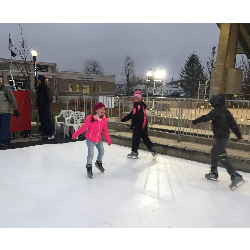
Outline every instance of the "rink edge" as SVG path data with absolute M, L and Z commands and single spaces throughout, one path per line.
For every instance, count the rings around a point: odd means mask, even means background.
M 187 148 L 182 147 L 173 145 L 169 145 L 156 143 L 153 143 L 156 150 L 159 154 L 161 154 L 175 157 L 193 161 L 209 164 L 211 163 L 210 154 L 210 152 Z M 250 159 L 232 156 L 228 156 L 232 164 L 236 170 L 245 172 L 250 173 Z M 124 146 L 131 148 L 132 143 L 132 139 L 124 136 L 116 135 L 110 135 L 111 139 L 112 139 L 112 143 Z M 147 151 L 148 150 L 144 144 L 140 143 L 139 149 L 145 150 Z M 220 163 L 219 162 L 219 166 L 223 167 L 224 166 Z M 129 148 L 128 153 L 131 152 Z

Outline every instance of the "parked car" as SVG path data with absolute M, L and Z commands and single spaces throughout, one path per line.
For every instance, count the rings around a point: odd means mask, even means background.
M 155 92 L 153 96 L 156 97 L 161 97 L 162 95 L 162 93 L 158 92 L 156 94 Z
M 145 97 L 147 97 L 147 92 L 142 92 L 142 96 Z M 148 92 L 148 96 L 153 96 L 153 92 Z
M 166 94 L 166 95 L 163 96 L 167 97 L 176 98 L 180 97 L 180 93 L 175 91 L 174 92 Z

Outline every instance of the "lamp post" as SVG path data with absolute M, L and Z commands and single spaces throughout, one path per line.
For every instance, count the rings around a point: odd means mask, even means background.
M 31 53 L 32 53 L 34 66 L 35 81 L 35 91 L 37 88 L 37 67 L 36 62 L 37 52 L 33 49 Z
M 162 81 L 162 80 L 165 75 L 165 74 L 164 70 L 160 69 L 154 70 L 150 69 L 147 73 L 148 81 L 153 82 L 153 98 L 155 94 L 155 83 L 158 81 Z M 153 101 L 152 109 L 156 108 L 155 107 L 154 98 Z
M 165 75 L 165 73 L 163 69 L 159 69 L 155 70 L 150 69 L 147 73 L 148 81 L 153 82 L 153 95 L 155 95 L 155 82 L 159 81 L 163 81 L 162 80 Z
M 147 76 L 148 80 L 146 81 L 152 82 L 153 81 L 154 86 L 153 90 L 153 94 L 154 96 L 155 83 L 153 79 L 153 70 L 151 69 L 147 72 Z M 148 93 L 148 90 L 147 91 Z

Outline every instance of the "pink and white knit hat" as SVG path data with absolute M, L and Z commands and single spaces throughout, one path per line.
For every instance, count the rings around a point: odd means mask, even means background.
M 136 96 L 140 98 L 140 101 L 142 101 L 142 93 L 138 90 L 134 92 L 136 93 L 133 94 L 133 96 L 132 100 L 134 101 L 134 99 Z

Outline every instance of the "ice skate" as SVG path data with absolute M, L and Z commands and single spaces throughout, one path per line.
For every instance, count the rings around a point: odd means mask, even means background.
M 126 156 L 129 158 L 136 158 L 134 159 L 138 158 L 138 153 L 137 153 L 133 151 L 131 153 Z
M 217 181 L 218 177 L 218 171 L 216 170 L 209 170 L 211 171 L 207 174 L 205 174 L 205 178 L 209 180 L 212 180 Z
M 89 178 L 92 178 L 93 176 L 92 170 L 92 166 L 90 165 L 91 166 L 88 165 L 86 166 L 87 170 L 87 174 Z
M 151 152 L 153 157 L 157 157 L 157 153 L 155 149 L 153 148 L 152 147 Z
M 96 161 L 95 165 L 103 174 L 105 170 L 103 167 L 101 162 Z
M 229 184 L 230 189 L 234 189 L 240 186 L 244 183 L 244 179 L 243 178 L 239 173 L 235 171 L 235 173 L 234 171 L 231 175 L 231 181 L 232 181 L 230 185 Z M 240 185 L 237 186 L 237 184 L 239 184 L 240 182 Z
M 92 179 L 93 175 L 92 171 L 87 171 L 87 174 L 90 179 L 91 177 Z

